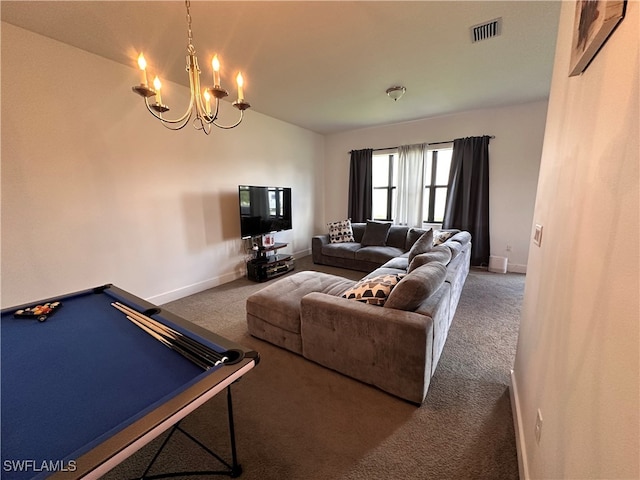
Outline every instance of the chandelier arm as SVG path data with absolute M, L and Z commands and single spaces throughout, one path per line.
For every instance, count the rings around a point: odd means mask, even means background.
M 238 121 L 234 124 L 225 126 L 226 125 L 221 125 L 215 122 L 215 118 L 212 123 L 217 127 L 223 129 L 231 129 L 236 127 L 242 122 L 244 114 L 244 110 L 240 110 L 240 117 Z
M 171 124 L 166 123 L 161 121 L 161 125 L 166 128 L 173 131 L 177 131 L 182 129 L 190 122 L 186 121 L 185 123 L 179 125 Z
M 215 110 L 209 117 L 208 123 L 211 124 L 215 124 L 215 120 L 217 119 L 219 112 L 220 99 L 214 97 L 215 99 Z
M 193 125 L 196 130 L 200 130 L 203 131 L 208 136 L 211 132 L 211 122 L 206 121 L 206 118 L 200 117 L 196 117 L 193 121 Z
M 193 106 L 194 100 L 192 94 L 189 105 L 185 113 L 179 118 L 174 120 L 166 118 L 152 109 L 152 107 L 149 103 L 148 98 L 145 97 L 144 101 L 148 111 L 156 118 L 160 120 L 164 124 L 182 124 L 184 121 L 184 124 L 188 123 L 193 113 Z M 178 128 L 179 130 L 182 126 Z

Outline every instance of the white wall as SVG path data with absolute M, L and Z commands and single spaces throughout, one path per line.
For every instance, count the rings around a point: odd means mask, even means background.
M 639 84 L 640 2 L 629 1 L 625 18 L 581 77 L 568 77 L 575 2 L 563 2 L 534 218 L 544 228 L 541 247 L 531 246 L 519 339 L 513 377 L 524 478 L 547 479 L 640 479 L 639 293 L 640 289 L 639 202 Z M 543 421 L 540 442 L 536 444 L 534 428 L 537 409 L 541 409 Z
M 546 116 L 547 101 L 539 101 L 499 108 L 486 109 L 379 127 L 344 132 L 327 136 L 326 143 L 326 163 L 325 178 L 326 190 L 324 218 L 318 218 L 315 225 L 316 231 L 325 231 L 327 222 L 346 218 L 348 201 L 349 151 L 353 149 L 390 147 L 408 144 L 445 141 L 468 136 L 495 135 L 490 144 L 490 224 L 491 254 L 508 258 L 508 269 L 512 271 L 525 272 L 529 246 L 529 239 Z M 400 101 L 411 101 L 409 93 Z M 507 251 L 507 245 L 511 245 L 511 251 Z
M 1 138 L 2 172 L 2 303 L 4 307 L 110 282 L 141 296 L 160 303 L 240 277 L 244 272 L 244 250 L 239 231 L 237 184 L 292 186 L 294 199 L 293 230 L 279 234 L 279 240 L 289 242 L 288 252 L 308 253 L 319 192 L 316 178 L 321 177 L 325 143 L 322 136 L 249 110 L 241 127 L 230 131 L 216 130 L 208 137 L 189 126 L 177 133 L 167 130 L 145 110 L 142 100 L 130 90 L 140 80 L 134 65 L 130 68 L 2 22 L 2 127 Z M 186 106 L 187 89 L 167 82 L 163 87 L 163 100 L 180 114 Z

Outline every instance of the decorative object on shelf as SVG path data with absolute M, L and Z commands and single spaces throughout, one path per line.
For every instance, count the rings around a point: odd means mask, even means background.
M 570 71 L 569 76 L 580 75 L 588 66 L 602 47 L 615 28 L 624 17 L 626 4 L 626 0 L 608 0 L 602 1 L 588 0 L 576 1 L 575 19 L 571 55 Z
M 250 108 L 250 104 L 245 100 L 243 91 L 244 81 L 242 74 L 238 73 L 236 77 L 238 98 L 232 104 L 240 113 L 240 118 L 236 123 L 229 125 L 223 125 L 216 122 L 219 111 L 220 100 L 229 95 L 228 91 L 220 86 L 220 63 L 216 54 L 212 59 L 213 81 L 213 87 L 205 88 L 201 94 L 200 79 L 200 71 L 192 36 L 190 8 L 190 1 L 186 0 L 188 31 L 187 62 L 186 69 L 189 75 L 190 89 L 190 101 L 187 110 L 181 117 L 171 120 L 162 115 L 169 110 L 168 106 L 162 103 L 161 92 L 161 83 L 157 75 L 153 82 L 153 88 L 149 87 L 146 70 L 147 64 L 142 52 L 138 58 L 138 65 L 141 71 L 141 84 L 133 87 L 133 91 L 143 97 L 148 111 L 166 127 L 172 130 L 182 129 L 193 118 L 193 126 L 208 135 L 211 131 L 211 125 L 224 129 L 234 128 L 242 122 L 245 110 Z M 154 104 L 149 102 L 149 97 L 154 97 Z M 215 105 L 211 106 L 212 98 Z
M 395 101 L 399 100 L 405 93 L 407 89 L 403 86 L 392 86 L 386 90 L 386 94 Z
M 264 247 L 271 247 L 275 245 L 275 235 L 272 233 L 267 233 L 261 236 L 261 246 Z

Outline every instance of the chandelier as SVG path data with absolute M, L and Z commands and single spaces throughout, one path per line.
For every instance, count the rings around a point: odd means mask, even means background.
M 141 71 L 141 84 L 131 87 L 133 91 L 143 97 L 147 110 L 167 128 L 175 131 L 184 128 L 193 117 L 193 126 L 198 130 L 202 130 L 205 134 L 210 135 L 212 125 L 223 129 L 230 129 L 236 127 L 242 122 L 245 110 L 251 107 L 245 100 L 243 94 L 243 78 L 240 72 L 236 77 L 238 97 L 232 104 L 240 113 L 240 117 L 235 124 L 223 125 L 217 122 L 220 104 L 220 100 L 229 95 L 228 91 L 220 86 L 220 63 L 216 54 L 212 59 L 213 81 L 213 86 L 202 90 L 200 84 L 200 71 L 192 36 L 190 8 L 190 0 L 185 0 L 187 14 L 188 32 L 188 41 L 186 63 L 190 86 L 190 101 L 186 111 L 181 117 L 174 119 L 165 118 L 164 114 L 169 111 L 169 107 L 162 103 L 161 90 L 161 83 L 158 77 L 153 80 L 153 89 L 147 84 L 146 60 L 141 52 L 138 58 L 138 65 Z M 155 98 L 150 102 L 151 97 Z

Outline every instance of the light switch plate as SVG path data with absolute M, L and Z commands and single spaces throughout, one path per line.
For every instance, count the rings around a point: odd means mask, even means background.
M 533 240 L 534 244 L 535 244 L 540 247 L 541 246 L 543 230 L 543 226 L 538 224 L 535 225 L 535 230 Z

